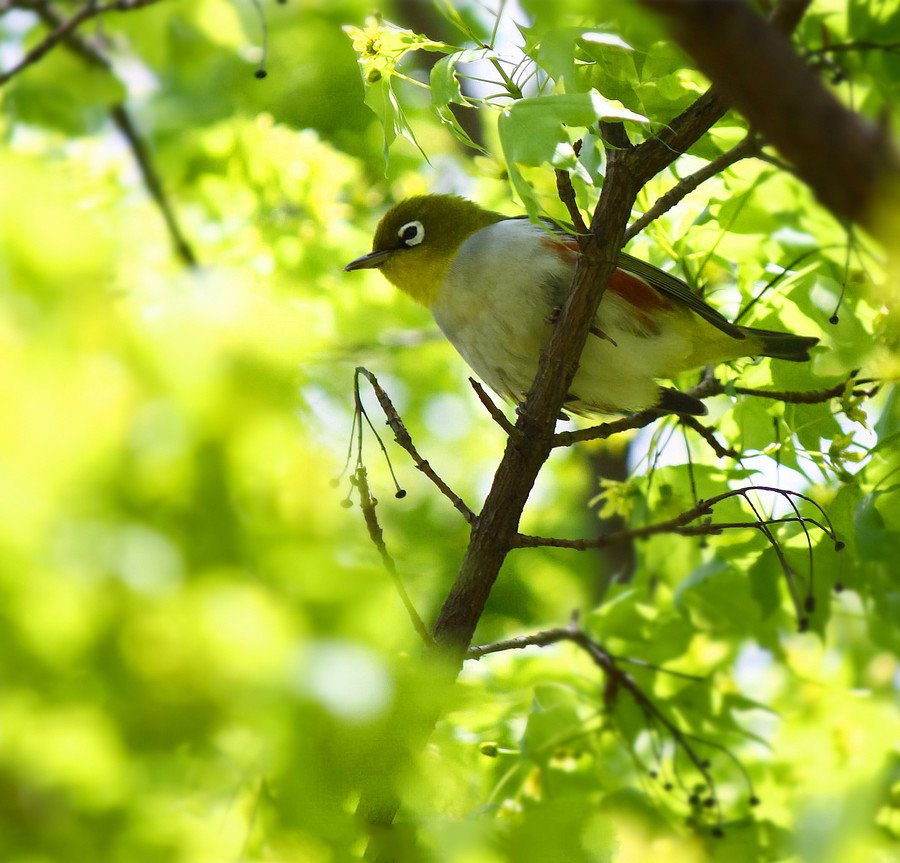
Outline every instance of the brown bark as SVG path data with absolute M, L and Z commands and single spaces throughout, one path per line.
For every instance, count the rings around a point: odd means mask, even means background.
M 743 0 L 679 0 L 640 0 L 669 21 L 673 36 L 726 99 L 745 116 L 752 126 L 789 161 L 819 199 L 836 217 L 857 222 L 877 235 L 883 230 L 878 221 L 879 198 L 884 188 L 895 189 L 900 177 L 900 162 L 885 130 L 844 106 L 793 49 L 788 38 L 752 10 Z M 789 22 L 798 20 L 797 13 L 805 3 L 792 0 L 781 16 Z

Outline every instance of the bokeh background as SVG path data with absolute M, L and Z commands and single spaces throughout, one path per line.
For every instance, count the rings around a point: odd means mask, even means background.
M 267 78 L 255 78 L 263 31 L 253 2 L 190 0 L 101 15 L 78 30 L 113 64 L 105 71 L 62 45 L 0 87 L 0 855 L 8 863 L 350 859 L 362 849 L 352 810 L 361 786 L 400 781 L 388 768 L 411 716 L 430 709 L 427 674 L 415 664 L 420 648 L 356 507 L 343 507 L 350 483 L 340 475 L 350 439 L 354 366 L 364 364 L 379 375 L 425 457 L 468 502 L 483 497 L 504 441 L 469 389 L 466 369 L 420 310 L 373 273 L 345 275 L 340 266 L 368 249 L 373 226 L 390 201 L 425 191 L 455 191 L 516 213 L 490 122 L 468 117 L 492 155 L 465 153 L 429 111 L 427 94 L 401 86 L 405 106 L 429 161 L 404 140 L 383 160 L 381 127 L 365 105 L 356 55 L 341 25 L 361 26 L 371 7 L 364 1 L 261 3 L 268 28 Z M 763 802 L 761 824 L 719 844 L 684 827 L 612 738 L 596 750 L 606 803 L 575 767 L 582 755 L 547 745 L 533 720 L 524 756 L 485 757 L 478 745 L 491 740 L 518 751 L 530 711 L 562 710 L 549 727 L 592 720 L 559 681 L 596 700 L 597 670 L 567 649 L 485 660 L 467 672 L 453 713 L 438 729 L 415 777 L 401 780 L 434 860 L 618 860 L 890 860 L 899 830 L 896 627 L 900 606 L 894 565 L 900 542 L 891 448 L 900 413 L 885 393 L 871 404 L 867 431 L 823 406 L 789 422 L 815 427 L 802 442 L 820 461 L 770 452 L 749 466 L 819 491 L 851 548 L 841 561 L 817 546 L 820 578 L 856 587 L 834 601 L 827 633 L 792 635 L 771 550 L 737 541 L 712 557 L 694 542 L 664 538 L 639 552 L 657 599 L 623 586 L 596 624 L 624 651 L 660 644 L 654 659 L 715 672 L 723 692 L 748 698 L 758 743 L 748 752 Z M 794 181 L 755 164 L 723 176 L 632 250 L 658 261 L 716 247 L 705 276 L 724 285 L 731 277 L 725 261 L 752 259 L 739 288 L 749 294 L 771 259 L 784 262 L 806 242 L 845 244 L 828 252 L 814 287 L 772 299 L 769 321 L 824 335 L 830 350 L 807 372 L 752 366 L 741 380 L 748 385 L 825 386 L 865 361 L 885 374 L 893 369 L 883 298 L 851 285 L 839 336 L 825 330 L 846 268 L 846 236 Z M 398 501 L 377 444 L 369 437 L 364 454 L 389 548 L 422 616 L 434 618 L 468 537 L 463 521 L 389 443 L 391 458 L 407 497 Z M 545 549 L 511 556 L 478 636 L 483 641 L 563 623 L 574 608 L 593 608 L 621 560 Z M 597 461 L 610 451 L 589 448 L 555 454 L 528 507 L 525 530 L 572 537 L 596 530 Z M 685 448 L 678 432 L 666 457 L 656 457 L 665 435 L 645 435 L 629 457 L 638 474 L 657 469 L 655 490 L 620 486 L 616 514 L 675 513 L 683 499 Z M 703 87 L 702 79 L 672 49 L 642 73 L 638 108 L 674 113 Z M 124 105 L 139 130 L 197 264 L 179 257 L 114 114 Z M 805 33 L 811 40 L 824 19 L 836 34 L 889 37 L 900 16 L 854 2 L 820 4 Z M 858 106 L 874 115 L 895 95 L 897 55 L 853 57 Z M 0 8 L 0 69 L 12 68 L 48 31 L 34 10 Z M 724 433 L 761 453 L 772 442 L 770 405 L 737 408 L 724 397 L 714 412 Z M 438 39 L 454 38 L 431 4 L 410 1 L 382 7 L 387 18 Z M 600 4 L 602 17 L 648 46 L 664 38 L 655 23 L 615 4 Z M 526 4 L 554 25 L 594 4 Z M 694 156 L 707 159 L 743 134 L 737 118 Z M 700 482 L 720 480 L 716 459 L 695 446 Z M 553 749 L 558 796 L 537 789 Z M 459 4 L 473 20 L 490 21 L 481 4 Z M 552 176 L 534 180 L 552 210 Z M 384 428 L 373 400 L 365 395 L 375 427 Z M 828 451 L 840 433 L 860 435 Z M 710 595 L 696 591 L 722 574 Z M 58 3 L 66 17 L 81 4 Z

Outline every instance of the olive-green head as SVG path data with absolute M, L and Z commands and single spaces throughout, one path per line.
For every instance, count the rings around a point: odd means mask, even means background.
M 452 260 L 462 243 L 474 232 L 505 218 L 501 214 L 487 210 L 463 198 L 449 195 L 425 195 L 407 199 L 393 206 L 382 218 L 376 230 L 372 252 L 353 261 L 343 268 L 347 271 L 366 268 L 378 268 L 395 286 L 426 306 L 433 304 Z

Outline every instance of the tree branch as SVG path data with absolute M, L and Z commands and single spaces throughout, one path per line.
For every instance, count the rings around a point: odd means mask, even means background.
M 639 190 L 649 179 L 672 162 L 714 124 L 723 114 L 727 104 L 711 90 L 675 119 L 658 136 L 632 148 L 621 126 L 600 129 L 608 148 L 605 181 L 591 220 L 590 231 L 583 239 L 569 295 L 560 312 L 548 345 L 541 357 L 535 380 L 519 411 L 515 428 L 518 434 L 510 436 L 482 510 L 474 520 L 467 550 L 433 628 L 434 641 L 450 661 L 445 672 L 452 677 L 458 673 L 496 578 L 509 551 L 516 545 L 519 520 L 538 474 L 557 441 L 553 430 L 576 370 L 595 315 L 625 240 L 625 229 Z M 389 793 L 365 795 L 358 805 L 372 832 L 371 856 L 376 859 L 390 859 L 381 838 L 397 812 L 398 800 Z M 702 759 L 698 759 L 685 735 L 651 704 L 628 676 L 609 671 L 611 685 L 629 689 L 650 722 L 657 722 L 668 728 L 712 788 L 712 779 Z M 596 662 L 610 666 L 607 656 L 587 646 Z M 650 423 L 658 414 L 642 417 L 639 422 Z M 428 729 L 422 728 L 422 741 Z
M 414 464 L 439 490 L 453 505 L 469 524 L 473 523 L 476 519 L 474 512 L 449 486 L 434 470 L 428 461 L 422 457 L 416 448 L 408 431 L 395 407 L 375 376 L 367 369 L 361 366 L 356 368 L 356 374 L 364 376 L 372 387 L 386 418 L 387 423 L 393 432 L 397 443 L 411 456 Z
M 605 676 L 604 699 L 607 707 L 611 707 L 621 689 L 627 691 L 643 714 L 648 732 L 653 733 L 659 726 L 670 736 L 676 749 L 684 753 L 702 779 L 708 796 L 702 805 L 718 807 L 715 778 L 711 773 L 709 760 L 701 756 L 697 746 L 704 746 L 723 752 L 739 766 L 749 789 L 751 804 L 757 802 L 750 777 L 727 747 L 683 730 L 638 683 L 635 678 L 620 667 L 619 663 L 627 660 L 614 656 L 580 627 L 577 614 L 573 614 L 572 622 L 568 626 L 468 649 L 467 658 L 478 659 L 487 654 L 532 646 L 544 647 L 567 640 L 585 652 Z M 657 672 L 671 673 L 699 683 L 704 679 L 649 665 Z M 683 785 L 693 807 L 702 804 L 695 790 Z M 722 817 L 719 810 L 712 832 L 715 836 L 722 836 Z M 672 771 L 677 776 L 677 768 Z M 676 755 L 671 758 L 675 763 Z
M 652 222 L 660 217 L 707 180 L 715 176 L 728 167 L 748 156 L 757 154 L 761 148 L 757 135 L 750 133 L 738 144 L 695 172 L 685 177 L 657 200 L 642 216 L 629 226 L 625 235 L 626 242 L 632 239 Z
M 884 130 L 842 105 L 793 49 L 785 35 L 754 12 L 744 0 L 685 0 L 675 3 L 664 0 L 640 0 L 644 5 L 669 19 L 674 37 L 702 70 L 747 119 L 791 163 L 819 200 L 839 218 L 858 222 L 877 235 L 883 232 L 876 211 L 883 189 L 888 195 L 900 178 L 900 161 Z M 775 19 L 794 21 L 807 4 L 801 0 L 791 0 L 789 9 Z
M 810 391 L 788 391 L 766 390 L 736 386 L 728 388 L 734 393 L 796 404 L 816 404 L 826 402 L 833 398 L 841 397 L 845 392 L 849 382 L 853 381 L 854 385 L 872 383 L 878 384 L 880 382 L 870 378 L 855 380 L 855 376 L 851 375 L 848 379 L 828 388 Z M 870 390 L 853 390 L 853 395 L 867 397 L 875 393 Z
M 671 122 L 661 134 L 632 147 L 621 124 L 601 123 L 601 133 L 607 144 L 607 168 L 603 187 L 591 221 L 590 232 L 583 239 L 570 294 L 561 311 L 532 386 L 521 407 L 516 425 L 522 439 L 510 438 L 481 513 L 474 522 L 470 541 L 455 581 L 443 605 L 434 628 L 435 641 L 460 658 L 469 644 L 504 559 L 516 538 L 518 522 L 536 477 L 552 448 L 560 444 L 554 434 L 555 423 L 565 399 L 600 302 L 624 244 L 626 224 L 640 188 L 706 132 L 723 114 L 727 105 L 714 91 L 708 91 Z M 624 419 L 646 425 L 659 414 L 639 416 Z M 776 10 L 776 15 L 782 15 L 781 26 L 790 26 L 795 17 Z M 795 8 L 798 0 L 783 0 Z
M 837 542 L 837 538 L 830 521 L 820 506 L 806 496 L 774 487 L 759 485 L 730 490 L 698 502 L 695 506 L 668 520 L 587 539 L 583 538 L 573 539 L 517 534 L 516 548 L 552 547 L 582 550 L 601 548 L 665 533 L 675 533 L 683 535 L 717 535 L 727 529 L 752 529 L 763 530 L 772 524 L 803 523 L 809 522 L 820 528 L 832 541 Z M 789 500 L 795 495 L 813 504 L 825 518 L 827 526 L 813 519 L 800 516 L 798 512 L 796 517 L 766 519 L 757 517 L 755 521 L 716 523 L 710 521 L 699 525 L 691 525 L 695 520 L 711 516 L 714 508 L 720 502 L 735 497 L 741 497 L 749 503 L 747 495 L 751 491 L 763 491 L 779 494 Z
M 370 538 L 379 552 L 384 566 L 394 583 L 401 600 L 414 628 L 426 645 L 433 646 L 433 641 L 427 627 L 418 613 L 397 570 L 396 565 L 385 544 L 382 530 L 377 518 L 376 502 L 370 491 L 365 468 L 359 465 L 353 476 L 352 484 L 357 489 L 362 510 Z
M 148 145 L 138 130 L 125 104 L 121 103 L 109 108 L 112 122 L 125 139 L 131 150 L 145 186 L 162 216 L 176 253 L 186 265 L 193 267 L 198 263 L 195 253 L 181 229 L 174 211 L 152 159 Z M 104 12 L 124 11 L 149 5 L 159 0 L 124 0 L 100 5 L 88 4 L 92 14 L 80 18 L 75 25 L 70 25 L 79 15 L 66 19 L 54 5 L 46 0 L 37 0 L 28 4 L 28 8 L 36 13 L 47 26 L 54 28 L 52 35 L 61 33 L 49 47 L 60 42 L 90 65 L 113 74 L 112 64 L 99 47 L 91 40 L 76 32 L 75 27 L 89 18 Z
M 503 412 L 491 399 L 481 384 L 470 376 L 469 382 L 484 407 L 492 418 L 508 436 L 517 435 L 516 427 L 509 420 Z
M 683 425 L 692 430 L 705 440 L 712 449 L 717 457 L 721 458 L 725 457 L 735 459 L 740 459 L 740 453 L 734 449 L 722 445 L 715 436 L 713 430 L 699 422 L 695 417 L 689 416 L 683 416 L 679 419 Z
M 50 33 L 26 53 L 19 62 L 0 74 L 0 86 L 38 61 L 54 47 L 72 34 L 74 30 L 86 21 L 97 16 L 113 11 L 129 11 L 159 2 L 159 0 L 119 0 L 103 4 L 89 1 L 77 12 L 68 19 L 59 19 Z M 19 7 L 40 13 L 47 4 L 12 2 L 1 10 Z

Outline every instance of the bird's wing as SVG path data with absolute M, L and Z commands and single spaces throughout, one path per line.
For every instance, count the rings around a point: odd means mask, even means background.
M 745 339 L 745 334 L 740 327 L 730 322 L 718 311 L 706 303 L 682 280 L 642 260 L 621 251 L 618 262 L 619 268 L 641 280 L 663 295 L 685 306 L 731 337 L 737 339 Z M 564 245 L 577 252 L 578 247 L 576 237 L 559 225 L 549 220 L 544 220 L 546 224 Z
M 744 339 L 745 335 L 740 327 L 728 321 L 723 315 L 703 301 L 685 282 L 654 266 L 623 252 L 619 256 L 619 264 L 620 268 L 645 281 L 661 293 L 684 305 L 733 338 Z

